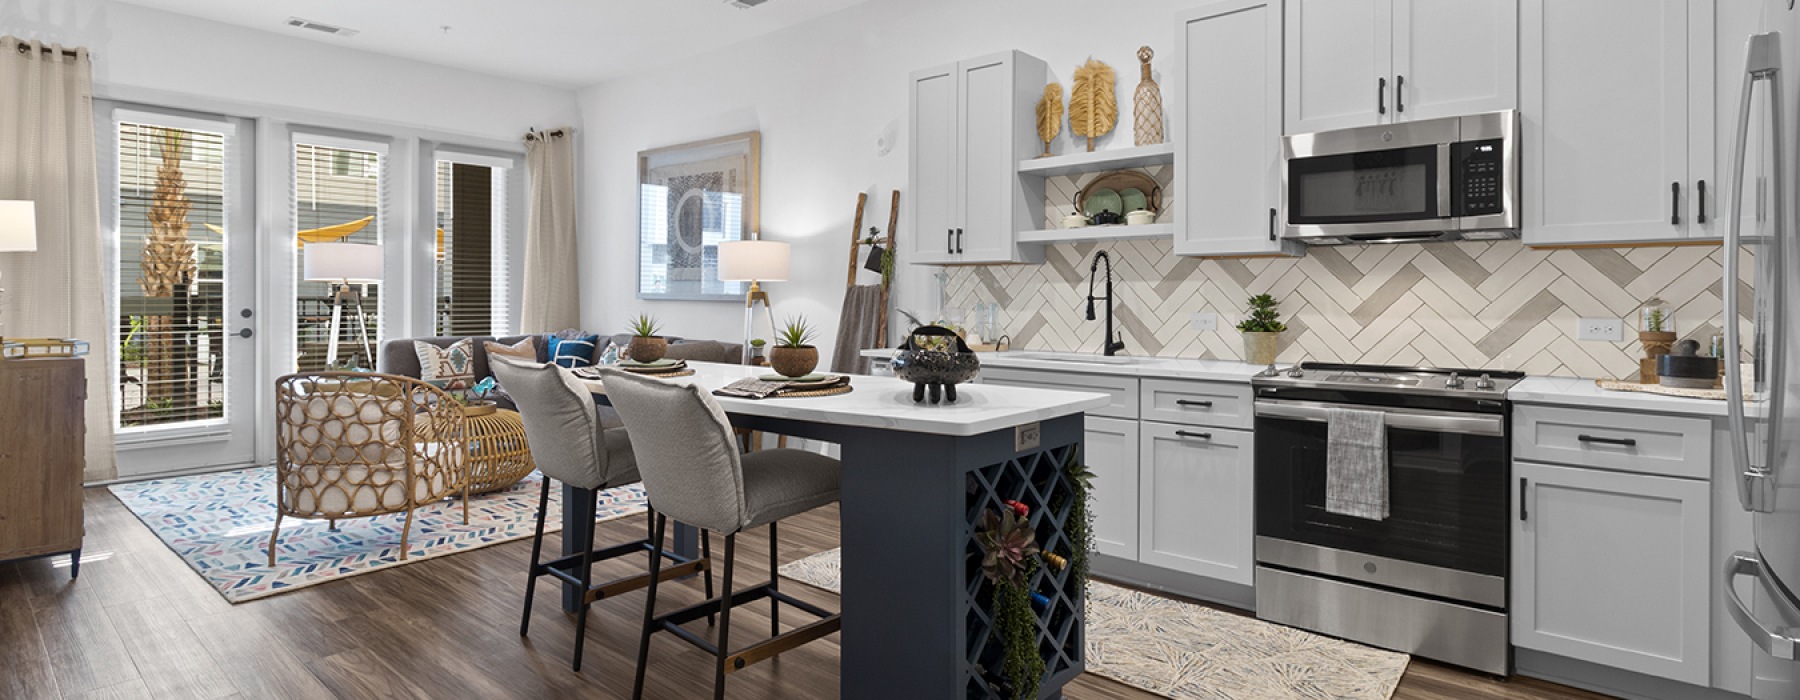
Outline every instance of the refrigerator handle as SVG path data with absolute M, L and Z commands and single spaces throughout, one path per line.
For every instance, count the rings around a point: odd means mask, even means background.
M 1755 619 L 1754 614 L 1735 588 L 1736 578 L 1750 575 L 1771 600 L 1789 617 L 1800 617 L 1800 612 L 1786 594 L 1770 580 L 1770 575 L 1760 559 L 1747 552 L 1738 552 L 1727 559 L 1724 569 L 1722 585 L 1727 598 L 1727 609 L 1736 623 L 1762 651 L 1779 660 L 1791 661 L 1800 660 L 1800 637 L 1793 636 L 1789 627 L 1770 627 Z
M 1755 34 L 1749 40 L 1739 106 L 1732 172 L 1732 200 L 1723 253 L 1724 358 L 1728 421 L 1734 471 L 1738 473 L 1738 492 L 1741 506 L 1749 512 L 1770 512 L 1773 508 L 1773 484 L 1767 471 L 1752 464 L 1750 460 L 1743 399 L 1738 287 L 1738 261 L 1742 238 L 1742 205 L 1752 92 L 1757 81 L 1767 81 L 1769 87 L 1771 162 L 1768 168 L 1772 174 L 1775 193 L 1782 193 L 1781 92 L 1779 75 L 1780 57 L 1779 34 Z M 1783 218 L 1781 196 L 1773 197 L 1773 210 L 1770 224 L 1778 237 Z

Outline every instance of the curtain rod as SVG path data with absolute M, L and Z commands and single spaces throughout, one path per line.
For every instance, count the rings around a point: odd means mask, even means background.
M 66 57 L 74 58 L 80 55 L 77 50 L 63 49 L 62 54 Z M 30 51 L 30 44 L 22 42 L 18 44 L 18 52 L 22 54 Z M 40 46 L 40 53 L 50 54 L 58 49 L 52 46 Z M 90 60 L 92 55 L 90 52 Z

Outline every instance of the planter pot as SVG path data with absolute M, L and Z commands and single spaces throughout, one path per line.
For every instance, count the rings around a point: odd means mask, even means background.
M 631 360 L 642 363 L 652 363 L 663 358 L 667 351 L 667 339 L 657 336 L 633 336 L 627 348 L 627 352 Z
M 1677 334 L 1672 332 L 1638 332 L 1640 343 L 1644 349 L 1646 357 L 1652 358 L 1669 353 L 1673 345 L 1677 340 Z
M 1279 347 L 1280 332 L 1243 332 L 1244 344 L 1244 361 L 1251 364 L 1262 365 L 1271 365 L 1275 363 Z
M 803 346 L 799 347 L 775 347 L 769 351 L 770 366 L 778 373 L 787 377 L 802 377 L 812 373 L 817 366 L 819 357 L 817 349 L 812 346 Z

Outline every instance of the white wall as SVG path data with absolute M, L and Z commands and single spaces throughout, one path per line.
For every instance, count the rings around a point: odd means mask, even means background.
M 91 49 L 95 57 L 95 80 L 100 94 L 128 98 L 146 94 L 199 98 L 195 102 L 217 101 L 237 105 L 274 107 L 289 115 L 314 114 L 515 142 L 529 126 L 544 128 L 576 123 L 579 117 L 575 95 L 567 90 L 355 50 L 355 38 L 320 42 L 284 35 L 280 26 L 261 31 L 105 0 L 0 0 L 0 33 Z
M 778 317 L 799 312 L 821 323 L 821 349 L 828 350 L 835 335 L 856 193 L 866 190 L 872 197 L 863 225 L 886 226 L 889 190 L 906 188 L 908 74 L 917 69 L 1013 48 L 1048 61 L 1052 79 L 1069 86 L 1074 68 L 1091 55 L 1114 66 L 1118 74 L 1122 126 L 1098 145 L 1131 145 L 1130 93 L 1138 81 L 1137 47 L 1148 44 L 1159 52 L 1158 67 L 1172 62 L 1173 14 L 1202 0 L 1145 0 L 1119 4 L 1064 0 L 873 0 L 865 5 L 659 69 L 582 90 L 580 97 L 585 128 L 581 258 L 584 326 L 618 333 L 629 315 L 645 310 L 661 318 L 669 334 L 737 340 L 742 332 L 742 303 L 641 301 L 636 298 L 636 154 L 639 150 L 753 129 L 762 130 L 762 230 L 765 237 L 794 243 L 793 281 L 767 284 Z M 896 282 L 899 306 L 927 313 L 936 311 L 937 289 L 932 268 L 904 265 Z M 887 156 L 876 156 L 875 140 L 889 122 L 897 124 L 901 140 Z M 914 236 L 902 193 L 901 237 Z M 1071 152 L 1066 129 L 1057 152 Z

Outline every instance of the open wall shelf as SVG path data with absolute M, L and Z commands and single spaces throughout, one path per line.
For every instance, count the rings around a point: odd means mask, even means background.
M 1168 143 L 1113 149 L 1091 152 L 1081 151 L 1073 153 L 1021 161 L 1018 166 L 1018 174 L 1046 177 L 1172 164 L 1174 160 L 1174 146 Z

